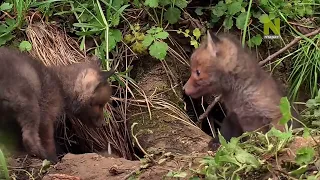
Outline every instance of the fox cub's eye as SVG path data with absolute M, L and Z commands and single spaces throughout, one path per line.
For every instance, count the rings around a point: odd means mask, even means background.
M 196 70 L 197 77 L 198 76 L 200 75 L 200 71 L 198 70 Z

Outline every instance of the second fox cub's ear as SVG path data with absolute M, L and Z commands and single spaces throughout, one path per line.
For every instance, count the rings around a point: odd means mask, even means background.
M 207 31 L 207 48 L 210 54 L 214 57 L 216 57 L 218 49 L 217 44 L 220 41 L 218 37 L 214 35 L 212 37 L 209 31 Z

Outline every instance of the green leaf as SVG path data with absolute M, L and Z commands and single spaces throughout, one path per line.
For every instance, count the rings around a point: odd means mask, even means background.
M 167 20 L 170 24 L 174 24 L 179 21 L 181 11 L 177 8 L 173 7 L 169 7 L 167 11 L 164 13 L 164 17 L 166 21 Z
M 22 41 L 19 46 L 20 51 L 30 51 L 32 48 L 32 46 L 30 42 L 28 41 Z
M 165 6 L 171 4 L 171 1 L 169 0 L 163 0 L 159 1 L 159 3 L 161 6 Z
M 306 102 L 306 106 L 309 108 L 310 108 L 317 105 L 317 101 L 314 99 L 310 99 Z
M 192 45 L 196 48 L 200 47 L 199 46 L 198 42 L 195 40 L 191 40 L 190 43 Z
M 187 7 L 188 3 L 188 1 L 184 0 L 175 0 L 175 5 L 180 8 L 183 9 Z
M 193 35 L 195 36 L 197 40 L 199 39 L 201 35 L 201 30 L 200 32 L 199 28 L 195 28 L 193 31 Z
M 244 29 L 246 25 L 245 24 L 246 20 L 247 12 L 244 12 L 240 13 L 240 14 L 236 19 L 236 25 L 238 29 L 244 30 Z
M 159 0 L 146 0 L 144 4 L 144 5 L 148 6 L 152 8 L 154 8 L 158 7 L 159 3 Z
M 121 41 L 122 37 L 122 35 L 121 31 L 120 31 L 117 29 L 110 29 L 108 35 L 108 45 L 109 43 L 108 50 L 109 52 L 116 47 L 116 44 Z M 106 43 L 105 40 L 102 44 L 103 49 L 104 48 Z
M 142 42 L 142 44 L 146 47 L 150 46 L 151 44 L 155 39 L 152 35 L 148 34 L 148 36 L 147 34 Z
M 262 38 L 260 34 L 256 34 L 258 35 L 252 37 L 248 42 L 248 45 L 251 47 L 255 46 L 259 46 L 262 42 Z
M 242 2 L 235 1 L 237 2 L 234 2 L 229 5 L 228 6 L 228 14 L 230 15 L 234 15 L 239 12 L 241 11 L 242 5 L 241 7 Z
M 223 23 L 224 27 L 228 30 L 232 28 L 233 24 L 232 16 L 228 16 L 230 17 L 226 17 Z
M 13 4 L 7 3 L 3 3 L 2 5 L 1 3 L 0 10 L 1 11 L 11 10 L 13 6 Z
M 238 161 L 244 164 L 248 164 L 254 167 L 254 168 L 258 168 L 261 164 L 260 163 L 256 158 L 256 157 L 249 153 L 243 150 L 237 150 L 235 156 Z
M 120 42 L 122 38 L 122 34 L 120 30 L 116 29 L 109 29 L 109 33 L 111 33 L 113 37 L 114 37 L 117 42 Z
M 168 45 L 164 42 L 155 41 L 149 48 L 149 51 L 150 55 L 160 60 L 164 60 L 166 56 L 168 48 Z
M 287 97 L 282 97 L 280 101 L 280 110 L 282 114 L 282 118 L 280 120 L 280 124 L 284 125 L 285 124 L 290 120 L 292 116 L 291 113 L 291 107 Z
M 195 13 L 200 16 L 203 15 L 203 11 L 202 13 L 203 8 L 199 7 L 195 9 Z
M 315 154 L 315 150 L 311 147 L 303 147 L 299 149 L 298 149 L 296 153 L 296 157 L 295 160 L 299 165 L 303 165 L 307 164 L 306 165 L 310 163 L 313 159 Z
M 5 24 L 1 24 L 0 27 L 0 34 L 6 33 L 8 30 L 7 31 L 7 26 Z
M 0 46 L 4 45 L 5 43 L 6 45 L 6 42 L 10 41 L 14 36 L 10 33 L 9 33 L 5 35 L 1 37 L 0 38 Z
M 212 13 L 218 17 L 219 17 L 223 16 L 227 9 L 226 3 L 225 5 L 223 2 L 224 1 L 219 1 L 219 2 L 214 8 L 213 6 Z
M 257 35 L 251 38 L 252 43 L 257 46 L 259 46 L 262 42 L 262 38 L 260 34 L 257 34 Z
M 265 23 L 267 23 L 271 21 L 268 15 L 267 14 L 263 14 L 259 17 L 259 21 L 264 24 Z
M 164 31 L 157 33 L 154 37 L 157 39 L 165 39 L 169 36 L 168 32 Z

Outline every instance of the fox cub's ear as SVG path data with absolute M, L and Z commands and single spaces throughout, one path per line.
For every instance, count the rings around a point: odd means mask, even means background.
M 210 54 L 214 57 L 216 57 L 218 50 L 217 42 L 218 44 L 220 41 L 220 39 L 215 35 L 212 33 L 211 35 L 210 31 L 207 31 L 207 49 Z

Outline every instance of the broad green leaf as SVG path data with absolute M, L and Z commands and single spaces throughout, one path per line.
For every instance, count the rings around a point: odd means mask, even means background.
M 6 20 L 5 21 L 8 26 L 11 27 L 15 26 L 15 25 L 17 21 L 14 19 L 6 18 Z
M 109 29 L 109 33 L 111 33 L 113 37 L 114 37 L 117 42 L 120 42 L 122 38 L 122 34 L 120 30 L 116 29 Z
M 272 136 L 274 136 L 278 138 L 282 141 L 284 141 L 288 140 L 292 137 L 292 133 L 290 132 L 281 132 L 281 131 L 277 129 L 276 130 L 273 126 L 270 131 L 267 133 L 270 134 Z
M 310 99 L 306 102 L 306 106 L 309 108 L 310 108 L 317 105 L 317 101 L 314 99 Z
M 112 7 L 118 10 L 119 8 L 120 10 L 120 7 L 126 2 L 123 0 L 115 0 L 113 1 L 112 2 Z
M 154 8 L 158 7 L 159 3 L 159 0 L 146 0 L 144 4 L 144 5 L 148 6 L 152 8 Z
M 173 7 L 169 7 L 167 11 L 164 13 L 164 17 L 166 21 L 167 20 L 170 24 L 174 24 L 179 21 L 181 11 L 177 8 Z
M 4 24 L 0 24 L 0 34 L 4 33 L 8 31 L 7 28 L 8 27 Z
M 268 15 L 267 14 L 263 14 L 259 17 L 259 21 L 262 23 L 267 23 L 271 21 Z
M 229 17 L 226 17 L 223 23 L 224 27 L 228 30 L 232 28 L 233 24 L 232 16 L 227 16 Z
M 228 5 L 228 14 L 230 15 L 234 15 L 239 12 L 241 11 L 242 5 L 241 7 L 241 2 L 235 1 L 237 2 L 234 2 Z
M 244 12 L 240 13 L 240 14 L 236 19 L 236 25 L 238 29 L 244 30 L 244 29 L 246 25 L 245 24 L 247 13 L 248 12 Z
M 32 46 L 30 42 L 28 41 L 22 41 L 19 46 L 20 51 L 30 51 L 32 48 Z
M 225 162 L 234 164 L 239 166 L 241 165 L 233 156 L 227 155 L 224 155 L 220 156 L 216 156 L 216 161 L 219 163 Z
M 146 47 L 150 46 L 151 44 L 155 39 L 152 35 L 148 34 L 148 36 L 147 34 L 142 42 L 142 44 Z
M 164 42 L 155 41 L 149 48 L 149 54 L 154 57 L 160 60 L 164 60 L 166 56 L 168 48 L 168 45 Z
M 255 46 L 259 46 L 262 42 L 262 38 L 260 34 L 256 34 L 258 35 L 252 37 L 248 42 L 248 46 L 252 47 Z
M 116 47 L 116 44 L 121 41 L 122 37 L 122 35 L 121 31 L 120 31 L 116 29 L 111 29 L 109 30 L 108 39 L 108 45 L 109 43 L 108 50 L 109 52 Z M 104 45 L 101 46 L 104 47 L 105 47 L 105 44 L 106 44 L 105 41 L 101 44 L 104 44 Z
M 249 153 L 243 150 L 237 150 L 235 156 L 238 161 L 244 164 L 248 164 L 254 167 L 254 168 L 258 168 L 261 164 L 260 163 L 256 158 L 256 157 Z
M 11 10 L 13 6 L 13 4 L 7 3 L 3 3 L 2 5 L 1 3 L 0 10 L 0 11 L 4 11 Z
M 168 32 L 164 31 L 157 33 L 154 37 L 157 39 L 165 39 L 169 36 Z
M 200 16 L 203 15 L 203 11 L 202 13 L 203 8 L 199 7 L 195 9 L 195 13 Z
M 6 42 L 11 40 L 14 36 L 10 33 L 9 33 L 1 37 L 0 38 L 0 46 L 4 45 Z
M 219 3 L 215 6 L 212 8 L 212 13 L 218 17 L 220 17 L 224 15 L 227 9 L 226 3 L 225 5 L 223 2 L 224 1 L 219 1 Z
M 186 0 L 175 0 L 175 5 L 180 8 L 183 9 L 187 7 L 188 3 L 188 1 Z
M 289 102 L 287 97 L 282 97 L 280 101 L 280 110 L 282 114 L 282 117 L 279 122 L 281 122 L 279 123 L 283 125 L 285 124 L 290 120 L 292 116 L 291 113 L 291 109 L 290 102 Z
M 159 4 L 162 6 L 165 6 L 171 4 L 171 0 L 162 0 L 160 2 L 159 0 Z
M 253 44 L 259 46 L 262 42 L 262 38 L 260 34 L 258 34 L 254 36 L 251 38 L 251 40 Z
M 201 35 L 201 30 L 200 32 L 199 28 L 195 28 L 193 31 L 193 35 L 195 36 L 197 40 L 199 39 Z
M 315 150 L 311 147 L 302 147 L 297 150 L 296 155 L 295 161 L 300 165 L 309 164 L 313 159 L 315 154 Z

